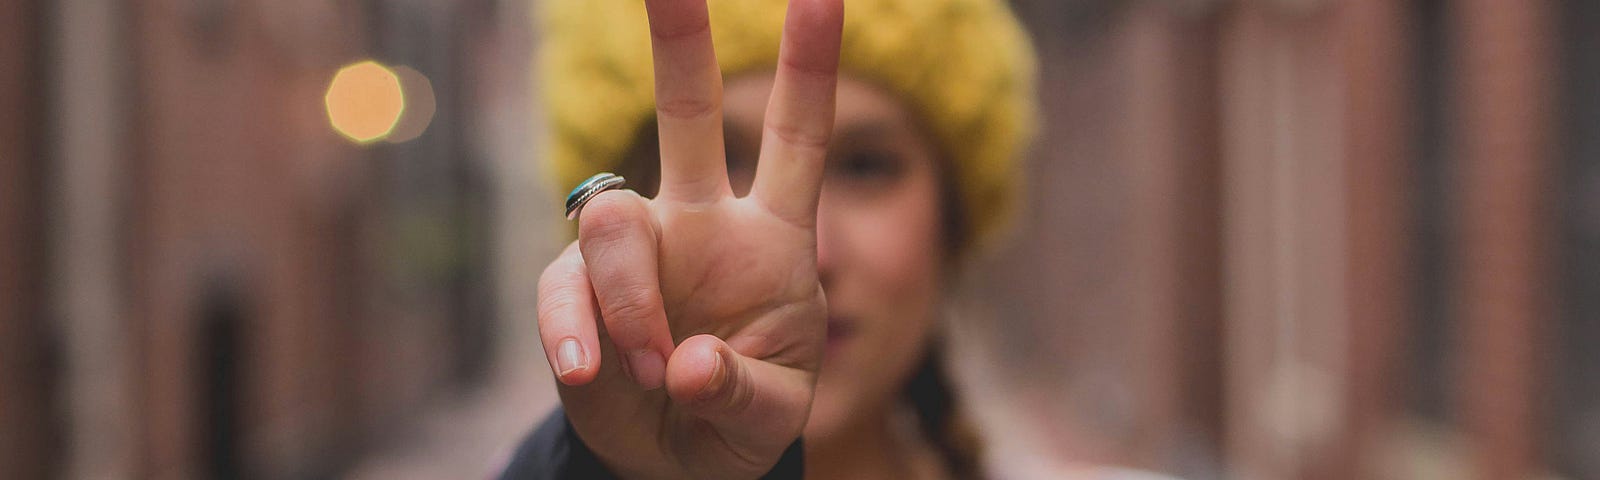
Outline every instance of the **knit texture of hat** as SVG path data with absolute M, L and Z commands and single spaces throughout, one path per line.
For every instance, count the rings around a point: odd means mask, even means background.
M 948 161 L 958 199 L 964 208 L 967 246 L 992 243 L 1011 220 L 1020 184 L 1019 163 L 1036 127 L 1035 56 L 1027 35 L 1005 3 L 999 0 L 845 0 L 845 21 L 841 59 L 841 73 L 883 87 L 907 105 L 931 131 Z M 617 169 L 642 129 L 654 120 L 653 61 L 646 13 L 643 0 L 544 0 L 537 11 L 541 21 L 537 82 L 553 133 L 545 155 L 548 177 L 562 183 L 554 190 L 563 191 L 597 172 Z M 724 75 L 775 69 L 787 0 L 710 0 L 708 4 L 716 53 Z

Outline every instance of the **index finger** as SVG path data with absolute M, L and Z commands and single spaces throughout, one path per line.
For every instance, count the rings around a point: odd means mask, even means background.
M 661 160 L 660 197 L 695 202 L 709 201 L 731 195 L 724 157 L 721 72 L 714 51 L 706 0 L 646 0 L 645 4 L 650 25 L 655 75 L 656 104 Z

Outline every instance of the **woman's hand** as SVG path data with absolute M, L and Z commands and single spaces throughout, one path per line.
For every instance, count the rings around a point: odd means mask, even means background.
M 826 307 L 816 268 L 816 212 L 827 144 L 832 130 L 843 7 L 840 0 L 791 0 L 771 99 L 767 109 L 758 169 L 750 195 L 737 199 L 730 188 L 724 155 L 721 75 L 714 55 L 705 0 L 646 0 L 654 50 L 661 165 L 660 194 L 652 201 L 628 191 L 608 191 L 589 201 L 579 216 L 579 239 L 546 269 L 539 286 L 539 330 L 570 421 L 582 439 L 612 471 L 627 478 L 754 478 L 766 472 L 801 432 L 809 412 L 824 346 Z

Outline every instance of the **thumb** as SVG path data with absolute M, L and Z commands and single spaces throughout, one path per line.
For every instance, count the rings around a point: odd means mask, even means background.
M 740 355 L 717 336 L 703 334 L 686 339 L 674 351 L 668 363 L 666 387 L 671 398 L 691 413 L 715 426 L 730 443 L 743 442 L 758 449 L 779 452 L 799 436 L 808 416 L 816 374 L 799 369 L 783 366 Z

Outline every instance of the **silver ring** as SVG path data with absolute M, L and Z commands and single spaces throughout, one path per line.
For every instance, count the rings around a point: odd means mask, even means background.
M 569 193 L 566 200 L 566 219 L 575 219 L 583 206 L 596 196 L 605 191 L 621 188 L 625 183 L 625 178 L 606 171 L 593 176 L 582 182 Z

